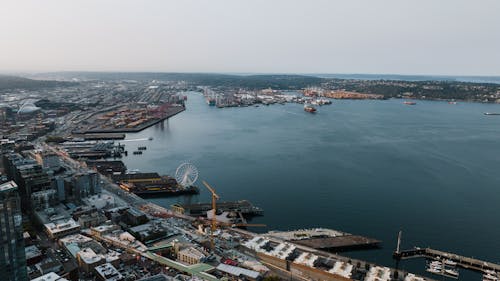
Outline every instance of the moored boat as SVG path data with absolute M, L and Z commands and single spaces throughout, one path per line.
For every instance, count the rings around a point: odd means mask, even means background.
M 304 107 L 304 111 L 311 113 L 315 113 L 317 111 L 315 107 L 309 104 L 305 104 Z

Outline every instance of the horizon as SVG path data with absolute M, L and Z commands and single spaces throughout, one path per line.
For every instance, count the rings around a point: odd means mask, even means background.
M 226 75 L 242 76 L 265 75 L 287 75 L 310 76 L 328 75 L 353 76 L 359 75 L 360 76 L 381 76 L 422 77 L 438 77 L 442 78 L 449 77 L 451 78 L 456 77 L 467 77 L 490 78 L 500 78 L 500 75 L 478 75 L 456 74 L 425 74 L 419 73 L 411 74 L 389 73 L 353 73 L 331 72 L 332 73 L 324 72 L 316 72 L 318 73 L 310 72 L 306 73 L 294 72 L 214 72 L 208 71 L 204 72 L 190 71 L 147 71 L 125 70 L 73 70 L 51 71 L 6 71 L 0 70 L 0 75 L 9 76 L 38 75 L 63 73 L 118 73 L 131 74 L 135 73 L 168 74 L 203 74 Z

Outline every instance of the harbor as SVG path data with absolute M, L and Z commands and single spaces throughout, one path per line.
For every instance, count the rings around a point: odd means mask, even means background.
M 488 229 L 487 233 L 497 233 L 496 229 L 491 227 L 497 195 L 491 187 L 499 180 L 494 168 L 499 162 L 481 146 L 481 159 L 475 155 L 479 146 L 478 140 L 468 138 L 456 130 L 456 122 L 463 122 L 474 134 L 486 134 L 488 140 L 497 138 L 494 128 L 499 124 L 495 119 L 480 118 L 482 112 L 495 110 L 488 104 L 460 103 L 460 107 L 450 106 L 447 102 L 421 101 L 415 106 L 405 106 L 400 99 L 376 101 L 359 101 L 339 100 L 329 107 L 322 107 L 316 116 L 304 114 L 301 105 L 292 103 L 282 105 L 239 108 L 219 110 L 208 106 L 200 94 L 189 94 L 190 109 L 163 131 L 150 129 L 128 138 L 141 138 L 153 136 L 155 140 L 148 147 L 148 153 L 154 151 L 158 154 L 151 158 L 142 156 L 123 160 L 128 164 L 145 171 L 156 169 L 161 162 L 167 171 L 175 170 L 177 163 L 190 159 L 217 188 L 224 196 L 222 201 L 235 201 L 246 199 L 264 210 L 266 215 L 252 218 L 251 223 L 266 224 L 270 229 L 283 230 L 318 227 L 334 229 L 383 241 L 379 249 L 348 250 L 345 255 L 386 265 L 395 264 L 392 258 L 393 248 L 384 244 L 394 240 L 394 234 L 401 228 L 416 235 L 408 237 L 405 243 L 411 246 L 425 242 L 437 249 L 453 249 L 458 242 L 462 253 L 472 253 L 486 260 L 496 261 L 494 253 L 476 241 L 483 241 L 488 238 L 465 226 L 472 216 L 485 218 L 480 220 L 473 219 L 475 227 Z M 454 215 L 464 203 L 476 206 L 476 199 L 479 195 L 470 188 L 472 184 L 490 196 L 479 199 L 487 203 L 484 211 L 476 209 L 468 216 L 458 218 Z M 184 204 L 184 199 L 152 199 L 154 203 L 167 208 L 176 203 Z M 444 211 L 440 203 L 459 190 L 468 196 L 458 196 Z M 479 173 L 482 177 L 472 176 L 467 172 L 460 174 L 451 173 L 449 169 L 459 169 L 465 165 L 473 173 Z M 403 269 L 426 274 L 425 265 L 417 266 L 402 264 Z M 446 142 L 421 133 L 425 126 L 436 136 L 445 135 Z M 432 167 L 425 175 L 414 173 L 422 164 Z M 374 128 L 364 115 L 377 116 L 379 126 Z M 202 191 L 196 201 L 208 203 L 211 196 Z M 496 149 L 493 140 L 483 142 L 489 152 Z M 459 280 L 469 280 L 467 273 L 461 272 Z M 440 114 L 447 117 L 437 121 L 431 116 Z M 412 126 L 417 118 L 423 125 L 417 125 L 418 131 Z M 471 164 L 459 162 L 458 154 Z M 431 147 L 418 146 L 421 142 L 430 143 Z M 419 208 L 421 202 L 428 202 L 427 208 Z M 454 224 L 443 224 L 442 220 L 453 220 Z M 428 201 L 428 194 L 432 194 L 434 200 Z M 422 225 L 429 231 L 419 231 Z M 262 141 L 256 144 L 255 135 Z M 413 211 L 419 207 L 418 217 Z M 297 126 L 310 129 L 296 130 Z M 474 237 L 472 242 L 464 237 Z M 499 247 L 493 242 L 493 250 Z M 443 179 L 437 183 L 433 178 Z M 262 228 L 251 229 L 260 232 Z M 288 112 L 299 113 L 302 117 Z

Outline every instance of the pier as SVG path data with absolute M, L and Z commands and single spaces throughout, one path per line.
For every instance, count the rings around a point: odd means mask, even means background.
M 381 247 L 380 246 L 381 241 L 374 239 L 357 235 L 352 235 L 351 234 L 338 237 L 333 237 L 315 238 L 300 240 L 292 240 L 294 243 L 310 247 L 316 249 L 332 250 L 339 251 L 343 251 L 361 249 L 369 249 Z
M 321 228 L 314 228 L 312 229 L 305 229 L 290 231 L 270 231 L 267 235 L 280 239 L 311 248 L 325 250 L 343 251 L 361 249 L 369 249 L 376 248 L 380 246 L 381 241 L 363 236 L 355 235 L 349 233 L 331 229 Z
M 176 107 L 172 107 L 167 109 L 163 116 L 156 118 L 150 120 L 132 127 L 114 127 L 94 128 L 90 129 L 73 131 L 72 134 L 97 135 L 113 133 L 115 134 L 124 133 L 132 133 L 139 132 L 147 128 L 162 122 L 180 113 L 186 109 L 183 107 L 180 106 Z
M 226 212 L 231 212 L 240 213 L 245 216 L 256 216 L 264 214 L 261 208 L 255 206 L 250 202 L 246 200 L 239 200 L 241 201 L 227 202 L 217 202 L 217 211 Z M 194 216 L 205 215 L 207 211 L 212 209 L 211 203 L 200 203 L 196 204 L 187 204 L 177 205 L 173 206 L 173 209 L 180 213 L 189 215 Z
M 488 262 L 473 258 L 461 256 L 456 254 L 450 253 L 429 248 L 420 248 L 416 247 L 410 250 L 396 251 L 394 252 L 393 257 L 397 260 L 401 260 L 415 258 L 423 258 L 435 260 L 440 260 L 444 259 L 449 260 L 456 263 L 456 266 L 462 268 L 479 272 L 484 273 L 488 271 L 500 272 L 500 265 L 494 263 Z

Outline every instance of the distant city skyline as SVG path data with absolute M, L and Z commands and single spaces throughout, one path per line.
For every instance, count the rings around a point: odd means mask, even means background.
M 178 1 L 116 1 L 79 0 L 15 1 L 2 1 L 0 12 L 0 33 L 2 37 L 0 48 L 0 72 L 102 71 L 147 72 L 200 72 L 221 73 L 376 74 L 500 76 L 500 18 L 495 14 L 500 8 L 500 2 L 492 0 L 478 1 L 453 0 L 433 1 L 429 0 L 415 1 L 384 0 L 380 1 L 336 1 L 318 0 L 312 1 L 274 0 L 235 1 L 227 0 L 199 1 L 192 0 Z

